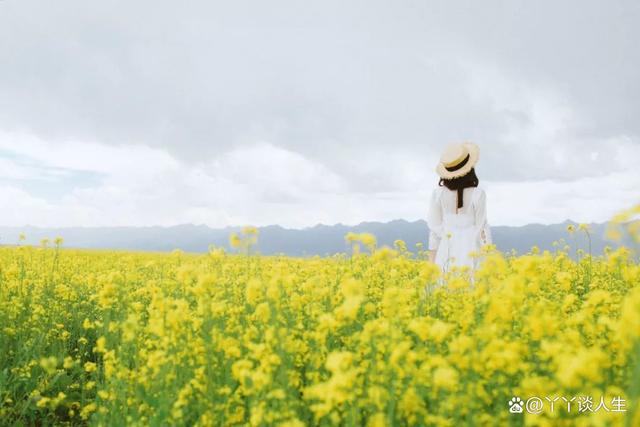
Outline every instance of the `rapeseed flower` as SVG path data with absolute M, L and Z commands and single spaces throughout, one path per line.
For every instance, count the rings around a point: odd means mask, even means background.
M 534 249 L 524 255 L 500 253 L 495 247 L 482 248 L 479 270 L 442 274 L 438 266 L 425 261 L 426 253 L 411 254 L 400 240 L 392 248 L 378 247 L 374 236 L 353 233 L 344 239 L 355 249 L 352 255 L 302 258 L 252 255 L 248 249 L 256 242 L 257 230 L 247 228 L 237 232 L 236 248 L 246 250 L 241 256 L 213 248 L 202 256 L 179 251 L 163 254 L 24 247 L 0 247 L 1 274 L 0 311 L 0 340 L 11 357 L 0 358 L 0 370 L 6 377 L 7 393 L 0 395 L 0 417 L 9 419 L 45 417 L 55 424 L 121 425 L 178 424 L 216 425 L 219 419 L 234 424 L 277 425 L 463 425 L 471 420 L 481 425 L 503 425 L 511 418 L 505 403 L 511 396 L 559 396 L 577 392 L 606 394 L 609 404 L 616 395 L 628 399 L 628 413 L 582 416 L 584 424 L 633 425 L 638 416 L 630 410 L 638 380 L 633 371 L 640 339 L 640 268 L 633 248 L 617 247 L 589 257 L 589 263 L 571 258 L 561 240 L 553 252 Z M 639 232 L 634 219 L 640 209 L 620 216 L 616 230 L 621 233 Z M 560 420 L 545 414 L 522 421 L 552 424 Z M 427 294 L 425 287 L 440 281 L 445 285 Z M 367 248 L 366 254 L 355 252 L 356 244 Z M 591 231 L 577 224 L 573 230 Z

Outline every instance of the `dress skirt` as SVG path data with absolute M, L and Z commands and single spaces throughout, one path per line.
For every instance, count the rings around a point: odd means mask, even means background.
M 474 223 L 474 217 L 469 214 L 445 214 L 443 217 L 443 234 L 435 258 L 435 263 L 439 265 L 443 271 L 450 271 L 454 266 L 457 267 L 467 266 L 471 269 L 475 269 L 477 265 L 477 257 L 472 257 L 471 252 L 479 252 L 481 245 L 480 234 Z

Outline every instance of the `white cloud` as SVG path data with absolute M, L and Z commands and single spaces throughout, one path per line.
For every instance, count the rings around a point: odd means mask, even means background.
M 37 197 L 11 184 L 0 185 L 0 197 L 8 207 L 0 212 L 0 224 L 20 226 L 28 224 L 45 226 L 170 225 L 181 223 L 203 223 L 215 227 L 245 224 L 265 225 L 274 223 L 297 228 L 322 223 L 331 224 L 340 222 L 350 224 L 372 220 L 425 219 L 429 193 L 438 181 L 433 169 L 434 158 L 425 161 L 390 152 L 387 156 L 364 156 L 353 164 L 363 176 L 383 168 L 389 181 L 378 191 L 357 192 L 346 181 L 329 169 L 298 154 L 267 143 L 248 145 L 228 152 L 213 160 L 196 165 L 178 161 L 162 150 L 145 147 L 70 143 L 54 147 L 36 138 L 5 134 L 0 139 L 0 149 L 6 152 L 11 149 L 7 141 L 20 141 L 13 152 L 46 170 L 50 168 L 64 172 L 79 169 L 100 174 L 101 181 L 92 186 L 70 186 L 65 194 L 54 200 Z M 513 182 L 498 182 L 484 179 L 479 169 L 481 184 L 487 189 L 490 221 L 494 225 L 520 225 L 533 222 L 545 223 L 562 221 L 569 218 L 579 221 L 604 221 L 616 212 L 636 201 L 640 174 L 631 168 L 632 158 L 638 158 L 637 146 L 629 142 L 612 142 L 629 168 L 599 176 L 570 180 L 548 180 Z M 13 174 L 14 178 L 28 177 L 36 180 L 42 178 L 37 171 Z M 2 161 L 8 166 L 13 163 L 6 158 Z
M 620 211 L 640 202 L 638 191 L 640 187 L 640 171 L 631 171 L 628 170 L 568 181 L 564 180 L 549 180 L 512 183 L 506 182 L 490 182 L 484 184 L 487 190 L 488 210 L 491 223 L 498 225 L 519 225 L 531 223 L 556 223 L 569 219 L 579 222 L 604 222 Z
M 640 155 L 640 79 L 636 78 L 640 63 L 638 11 L 632 0 L 603 5 L 601 1 L 535 2 L 481 2 L 462 5 L 451 2 L 321 2 L 313 5 L 284 0 L 273 3 L 193 1 L 187 5 L 143 0 L 90 3 L 74 0 L 47 2 L 25 0 L 0 2 L 0 172 L 1 194 L 12 202 L 0 217 L 0 224 L 79 225 L 144 225 L 192 222 L 220 226 L 245 223 L 301 226 L 325 223 L 424 218 L 427 196 L 437 181 L 433 168 L 444 142 L 469 138 L 482 146 L 478 175 L 489 191 L 494 224 L 560 221 L 566 219 L 598 220 L 634 201 L 638 177 L 634 161 Z

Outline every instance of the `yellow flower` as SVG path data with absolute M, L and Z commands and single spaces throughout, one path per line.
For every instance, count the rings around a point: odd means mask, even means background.
M 255 317 L 263 323 L 267 323 L 269 321 L 271 314 L 271 308 L 270 308 L 268 303 L 264 302 L 258 304 L 255 310 Z
M 428 335 L 434 342 L 439 343 L 443 342 L 452 330 L 453 329 L 453 325 L 447 323 L 440 320 L 436 320 L 431 326 L 428 331 Z
M 556 356 L 558 367 L 556 372 L 556 376 L 562 385 L 569 388 L 579 388 L 585 380 L 595 383 L 602 381 L 602 374 L 603 368 L 606 368 L 610 362 L 609 358 L 603 351 L 598 348 L 592 348 L 588 349 L 580 348 L 574 353 L 562 353 Z
M 106 342 L 106 338 L 103 336 L 102 336 L 98 338 L 96 342 L 96 345 L 93 350 L 95 352 L 104 353 L 106 350 L 106 346 L 105 348 Z
M 230 246 L 234 248 L 240 248 L 242 245 L 242 241 L 238 234 L 234 232 L 235 233 L 231 233 L 229 240 Z
M 424 341 L 428 339 L 429 335 L 429 330 L 431 322 L 426 318 L 415 318 L 410 321 L 408 329 L 412 332 L 416 334 L 420 339 Z
M 334 373 L 345 370 L 350 366 L 353 359 L 353 353 L 346 351 L 335 351 L 330 353 L 327 357 L 325 365 L 328 370 Z
M 454 368 L 447 366 L 437 367 L 433 374 L 433 383 L 436 388 L 440 388 L 448 390 L 452 390 L 456 388 L 458 384 L 459 376 L 458 372 Z
M 42 358 L 40 361 L 40 366 L 43 369 L 50 375 L 56 372 L 57 364 L 58 362 L 56 357 L 54 356 L 48 356 L 50 357 Z
M 51 400 L 49 397 L 41 397 L 43 398 L 39 399 L 36 405 L 36 406 L 40 408 L 44 408 L 47 407 Z
M 368 420 L 367 425 L 367 427 L 386 427 L 390 425 L 387 422 L 386 416 L 384 412 L 379 412 L 375 414 Z
M 242 228 L 242 233 L 246 235 L 256 235 L 258 234 L 258 230 L 256 227 L 252 226 L 246 226 Z
M 345 236 L 345 240 L 350 243 L 360 242 L 366 246 L 368 250 L 372 253 L 374 252 L 376 245 L 376 237 L 369 233 L 361 233 L 357 234 L 352 232 L 348 232 Z
M 75 363 L 73 358 L 69 356 L 65 357 L 63 364 L 64 369 L 70 369 Z
M 232 373 L 233 377 L 237 380 L 242 384 L 243 384 L 246 378 L 250 377 L 253 366 L 253 364 L 250 360 L 242 359 L 234 362 L 231 368 Z
M 306 424 L 296 418 L 292 418 L 294 419 L 287 420 L 279 424 L 279 427 L 305 427 Z
M 259 301 L 262 296 L 263 290 L 263 286 L 259 279 L 255 278 L 251 278 L 247 283 L 246 288 L 246 294 L 245 292 L 247 303 L 254 305 Z
M 94 403 L 90 403 L 83 407 L 80 413 L 81 418 L 85 420 L 89 418 L 91 414 L 97 410 L 97 405 Z

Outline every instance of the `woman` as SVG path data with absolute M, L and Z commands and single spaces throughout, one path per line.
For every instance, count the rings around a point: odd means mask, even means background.
M 477 257 L 472 257 L 469 253 L 479 251 L 481 246 L 492 242 L 486 211 L 486 196 L 484 190 L 478 186 L 479 181 L 474 169 L 479 157 L 479 147 L 475 144 L 467 142 L 459 144 L 451 144 L 446 147 L 435 170 L 440 177 L 439 185 L 432 194 L 427 222 L 430 230 L 429 237 L 429 260 L 439 265 L 445 273 L 455 267 L 467 266 L 473 270 L 477 267 Z

